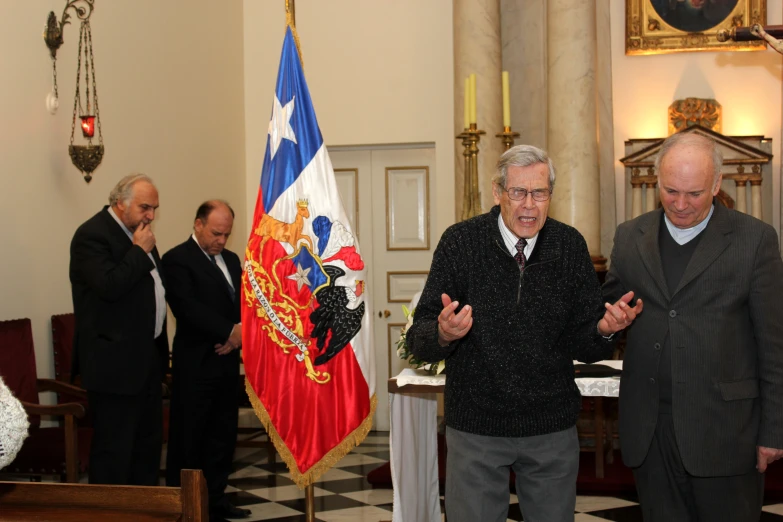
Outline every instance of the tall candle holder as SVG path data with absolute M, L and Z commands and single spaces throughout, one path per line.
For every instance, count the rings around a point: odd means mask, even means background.
M 471 123 L 469 128 L 466 129 L 455 138 L 462 140 L 464 161 L 464 190 L 462 210 L 462 221 L 478 215 L 482 213 L 478 179 L 478 155 L 479 151 L 478 144 L 480 140 L 480 136 L 487 132 L 477 129 L 477 124 Z
M 510 126 L 504 126 L 504 131 L 495 135 L 496 137 L 500 138 L 504 146 L 506 151 L 510 149 L 514 145 L 515 141 L 520 135 L 518 132 L 513 132 Z

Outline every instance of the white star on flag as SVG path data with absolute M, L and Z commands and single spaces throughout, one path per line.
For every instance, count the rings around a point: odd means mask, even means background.
M 307 276 L 311 270 L 311 268 L 302 268 L 301 264 L 297 264 L 297 272 L 288 276 L 287 275 L 287 279 L 293 280 L 297 283 L 298 291 L 300 291 L 303 285 L 308 285 L 312 284 Z
M 290 100 L 285 106 L 282 106 L 280 101 L 276 95 L 275 97 L 272 117 L 269 123 L 268 132 L 270 139 L 270 151 L 271 159 L 273 159 L 282 139 L 287 139 L 295 143 L 297 143 L 295 134 L 290 124 L 290 119 L 294 111 L 295 97 Z

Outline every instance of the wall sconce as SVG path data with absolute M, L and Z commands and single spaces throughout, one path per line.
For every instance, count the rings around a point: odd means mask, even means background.
M 63 41 L 63 26 L 70 23 L 69 9 L 73 11 L 81 22 L 77 65 L 76 84 L 69 154 L 73 163 L 82 173 L 87 184 L 92 180 L 92 173 L 101 163 L 104 151 L 96 82 L 91 30 L 89 19 L 94 8 L 94 0 L 67 0 L 59 23 L 53 11 L 49 13 L 43 36 L 45 42 L 50 51 L 53 73 L 53 90 L 47 97 L 47 107 L 50 113 L 55 114 L 59 105 L 59 99 L 57 83 L 56 54 Z M 87 139 L 87 145 L 74 145 L 77 112 L 82 132 L 82 136 Z M 99 145 L 92 145 L 97 124 Z M 82 69 L 84 73 L 84 96 L 81 95 L 81 87 Z

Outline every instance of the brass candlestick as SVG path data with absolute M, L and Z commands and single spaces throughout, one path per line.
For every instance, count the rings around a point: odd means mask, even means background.
M 504 131 L 495 135 L 500 138 L 504 145 L 506 151 L 510 149 L 514 144 L 515 140 L 521 135 L 517 132 L 513 132 L 510 126 L 504 126 Z
M 464 161 L 464 190 L 462 216 L 462 220 L 468 219 L 482 213 L 478 179 L 478 155 L 479 151 L 478 144 L 481 135 L 486 134 L 486 132 L 478 129 L 476 123 L 471 123 L 469 128 L 465 130 L 456 137 L 462 140 Z

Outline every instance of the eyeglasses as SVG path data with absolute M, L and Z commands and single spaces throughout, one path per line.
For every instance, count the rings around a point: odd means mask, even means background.
M 508 193 L 509 199 L 517 201 L 525 201 L 529 193 L 535 201 L 542 202 L 549 200 L 551 196 L 552 192 L 550 189 L 535 189 L 529 192 L 526 188 L 515 187 L 507 188 L 498 185 L 500 189 Z

